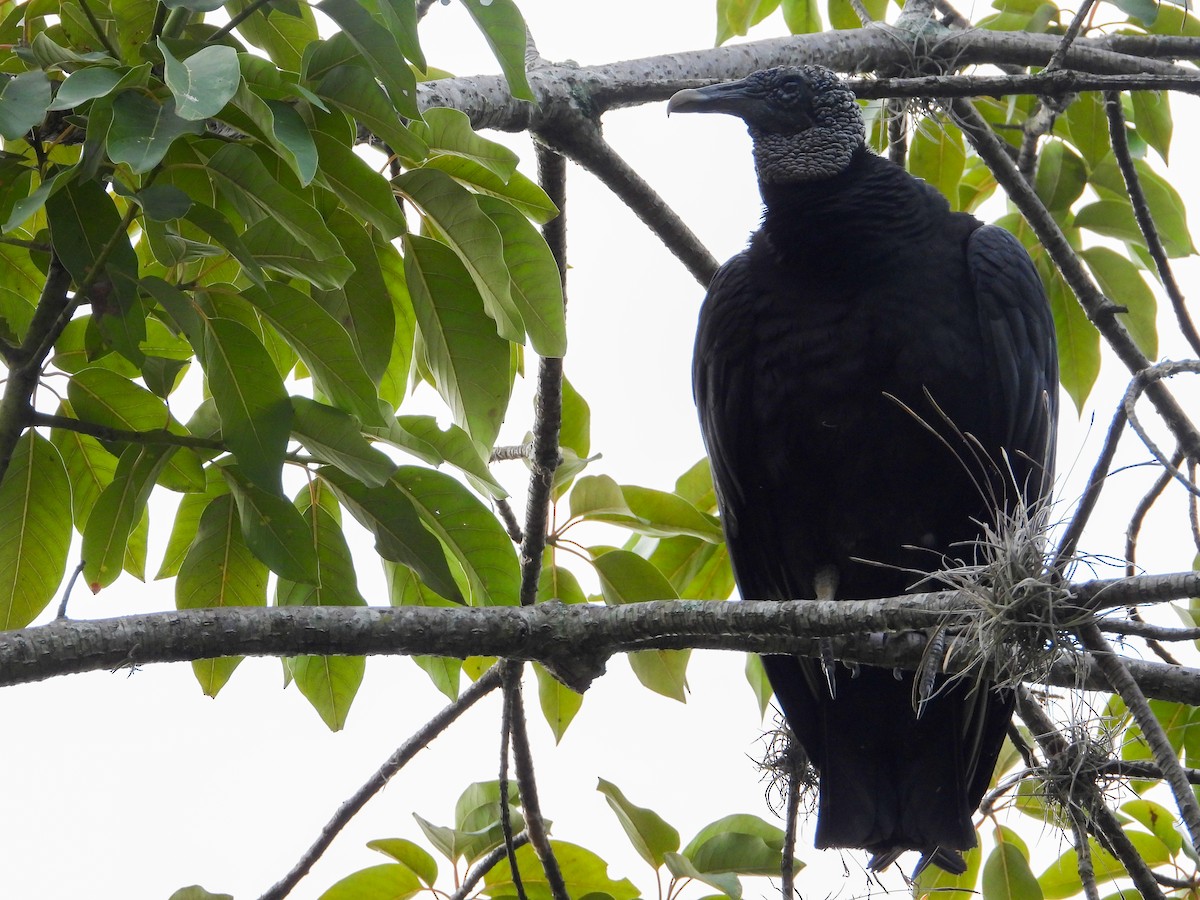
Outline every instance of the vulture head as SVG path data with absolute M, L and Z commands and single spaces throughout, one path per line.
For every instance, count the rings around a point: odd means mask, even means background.
M 760 181 L 779 183 L 814 181 L 833 176 L 845 169 L 865 139 L 863 119 L 853 93 L 832 71 L 819 65 L 777 67 L 758 71 L 741 80 L 676 92 L 668 103 L 667 112 L 711 112 L 735 115 L 744 121 L 754 142 L 755 163 Z

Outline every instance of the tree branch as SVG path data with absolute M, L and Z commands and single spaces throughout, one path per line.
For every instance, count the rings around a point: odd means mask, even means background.
M 463 691 L 458 700 L 445 707 L 425 724 L 422 728 L 400 746 L 360 788 L 341 805 L 310 848 L 306 851 L 290 872 L 261 896 L 260 900 L 282 900 L 308 872 L 344 827 L 372 797 L 385 787 L 393 776 L 467 710 L 500 684 L 500 667 L 494 665 L 473 684 Z
M 575 690 L 585 690 L 614 654 L 649 649 L 702 648 L 820 656 L 820 636 L 831 636 L 836 657 L 852 662 L 917 669 L 927 648 L 921 630 L 951 619 L 968 620 L 979 611 L 955 591 L 881 600 L 711 603 L 699 601 L 655 601 L 612 607 L 545 602 L 528 607 L 454 608 L 342 608 L 338 607 L 232 608 L 176 611 L 88 621 L 58 620 L 46 625 L 0 633 L 0 687 L 79 672 L 143 664 L 243 655 L 436 655 L 462 658 L 480 655 L 539 661 Z M 1183 573 L 1077 586 L 1075 595 L 1093 608 L 1128 605 L 1132 586 L 1141 586 L 1143 598 L 1170 599 L 1200 594 L 1200 573 Z M 1200 670 L 1128 659 L 1130 670 L 1148 696 L 1200 704 Z M 1049 668 L 1048 683 L 1104 690 L 1107 683 L 1089 655 L 1062 651 Z M 973 666 L 969 650 L 951 642 L 945 671 L 963 671 Z

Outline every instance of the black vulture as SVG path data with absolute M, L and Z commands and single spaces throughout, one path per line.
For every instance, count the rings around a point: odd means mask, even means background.
M 867 148 L 861 111 L 851 90 L 825 67 L 805 66 L 761 70 L 740 81 L 678 92 L 667 112 L 720 112 L 742 117 L 749 129 L 764 208 L 762 226 L 712 280 L 700 315 L 693 367 L 694 392 L 737 583 L 745 599 L 870 599 L 933 587 L 921 574 L 970 558 L 986 524 L 1019 504 L 1039 504 L 1050 486 L 1056 425 L 1057 362 L 1053 320 L 1038 273 L 1022 245 L 1008 232 L 952 210 L 939 191 Z M 915 712 L 912 674 L 865 666 L 856 670 L 788 656 L 767 656 L 764 665 L 790 728 L 821 775 L 816 847 L 866 848 L 872 870 L 888 866 L 906 849 L 953 873 L 965 870 L 961 852 L 976 844 L 972 817 L 989 782 L 1012 714 L 1013 694 L 985 683 L 937 678 L 933 696 Z

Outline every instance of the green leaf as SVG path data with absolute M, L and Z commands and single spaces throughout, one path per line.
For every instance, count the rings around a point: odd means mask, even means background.
M 1038 157 L 1035 179 L 1035 189 L 1044 204 L 1051 212 L 1065 212 L 1080 197 L 1087 183 L 1087 170 L 1082 158 L 1061 141 L 1051 140 L 1046 143 Z
M 664 864 L 664 853 L 679 851 L 680 837 L 678 831 L 652 810 L 634 805 L 624 795 L 617 786 L 603 779 L 599 779 L 597 789 L 603 794 L 636 851 L 653 868 L 658 869 Z
M 447 608 L 455 605 L 428 588 L 409 567 L 384 559 L 383 564 L 388 587 L 390 604 L 397 607 L 414 606 Z M 416 655 L 411 660 L 426 673 L 436 688 L 452 702 L 458 700 L 460 677 L 464 661 L 448 657 Z
M 350 148 L 321 132 L 315 132 L 312 136 L 320 156 L 321 164 L 317 178 L 318 182 L 333 192 L 349 211 L 375 226 L 388 239 L 395 238 L 406 230 L 405 222 L 387 180 Z
M 984 896 L 991 900 L 1041 900 L 1044 892 L 1030 870 L 1026 848 L 1013 831 L 999 825 L 994 831 L 996 844 L 983 867 L 982 885 Z M 1070 893 L 1075 893 L 1079 886 L 1078 871 L 1074 872 L 1075 887 Z
M 456 479 L 443 473 L 421 467 L 401 466 L 391 480 L 411 502 L 427 528 L 435 534 L 461 567 L 466 578 L 469 591 L 467 602 L 473 606 L 518 605 L 521 579 L 519 566 L 512 542 L 495 516 Z
M 1164 162 L 1168 162 L 1169 149 L 1173 133 L 1173 120 L 1171 115 L 1169 94 L 1165 92 L 1135 91 L 1131 95 L 1134 121 L 1137 133 L 1152 147 L 1158 152 Z
M 435 418 L 431 416 L 401 415 L 394 420 L 396 425 L 436 453 L 436 458 L 425 460 L 436 465 L 443 461 L 448 462 L 468 475 L 473 484 L 496 499 L 507 497 L 508 493 L 492 474 L 486 462 L 468 433 L 456 425 L 451 424 L 444 430 L 440 428 Z M 394 442 L 396 446 L 416 452 L 410 443 Z M 389 428 L 389 437 L 380 433 L 381 438 L 387 440 L 394 431 Z
M 513 97 L 521 100 L 536 101 L 525 75 L 526 24 L 513 0 L 462 0 L 465 6 L 481 30 L 501 66 Z
M 121 454 L 113 479 L 102 491 L 88 518 L 82 534 L 83 577 L 94 594 L 114 582 L 123 569 L 130 536 L 142 518 L 149 495 L 163 468 L 178 448 L 161 445 L 129 445 Z
M 118 373 L 99 367 L 87 367 L 75 373 L 68 385 L 68 397 L 75 413 L 80 419 L 118 429 L 134 431 L 152 431 L 165 430 L 173 434 L 185 435 L 188 431 L 173 418 L 163 400 Z M 176 453 L 163 473 L 164 484 L 180 490 L 203 490 L 204 480 L 197 457 L 188 449 Z
M 136 173 L 148 172 L 160 164 L 173 142 L 182 135 L 203 133 L 203 122 L 183 119 L 177 114 L 175 98 L 169 97 L 160 102 L 153 97 L 138 91 L 122 91 L 113 101 L 113 122 L 108 131 L 107 154 L 114 164 L 126 164 Z
M 1103 96 L 1098 93 L 1084 93 L 1079 95 L 1067 110 L 1064 116 L 1067 131 L 1073 144 L 1079 150 L 1090 169 L 1094 169 L 1109 153 L 1111 147 L 1109 139 L 1107 118 L 1105 113 Z
M 265 290 L 255 288 L 243 292 L 243 296 L 265 316 L 301 358 L 321 392 L 332 402 L 367 423 L 374 424 L 381 420 L 375 389 L 345 329 L 315 300 L 295 288 L 279 282 L 270 282 Z
M 232 496 L 223 494 L 212 500 L 202 514 L 197 534 L 180 567 L 175 587 L 176 607 L 182 609 L 266 606 L 267 568 L 247 548 L 242 538 L 238 514 Z M 214 697 L 228 680 L 241 657 L 194 661 L 193 669 L 205 693 Z
M 69 478 L 72 515 L 76 527 L 81 533 L 88 517 L 103 489 L 111 482 L 116 466 L 116 457 L 101 446 L 100 442 L 90 436 L 66 428 L 53 428 L 50 434 L 50 440 L 61 456 Z M 59 415 L 72 416 L 69 402 L 64 402 L 58 411 Z
M 561 275 L 551 252 L 542 235 L 525 216 L 509 203 L 489 196 L 477 195 L 475 199 L 481 209 L 496 225 L 502 237 L 504 261 L 511 275 L 510 291 L 534 351 L 544 357 L 560 357 L 566 354 L 567 342 Z
M 40 68 L 20 73 L 7 81 L 0 90 L 0 136 L 10 141 L 19 140 L 42 121 L 46 110 L 51 102 L 51 87 L 47 75 Z
M 50 602 L 62 579 L 71 542 L 71 482 L 60 454 L 50 442 L 31 429 L 18 438 L 0 489 L 0 630 L 23 628 L 32 622 Z
M 663 858 L 668 870 L 675 880 L 681 879 L 696 880 L 714 887 L 731 900 L 741 900 L 742 894 L 742 886 L 736 875 L 725 873 L 704 873 L 699 870 L 683 855 L 676 853 L 666 853 Z
M 750 814 L 733 814 L 714 821 L 703 828 L 681 852 L 700 872 L 776 876 L 781 869 L 784 832 L 780 829 Z M 804 864 L 795 860 L 797 871 Z
M 319 900 L 405 900 L 421 892 L 424 888 L 414 872 L 405 865 L 390 863 L 365 868 L 346 876 L 320 895 Z
M 333 488 L 339 500 L 375 538 L 376 551 L 387 560 L 403 563 L 415 570 L 426 584 L 446 599 L 461 603 L 463 598 L 452 576 L 441 545 L 431 532 L 425 528 L 414 504 L 407 494 L 392 482 L 376 488 L 370 488 L 337 469 L 323 467 L 316 473 Z
M 1055 268 L 1046 273 L 1046 266 L 1039 266 L 1046 286 L 1055 325 L 1059 364 L 1060 383 L 1074 401 L 1077 409 L 1081 411 L 1098 375 L 1100 366 L 1100 334 L 1089 320 Z
M 413 63 L 417 69 L 426 70 L 427 64 L 418 40 L 418 14 L 416 0 L 380 0 L 379 7 L 383 20 L 391 34 L 395 37 L 405 57 Z
M 221 423 L 222 436 L 249 480 L 269 493 L 282 497 L 281 470 L 291 429 L 292 412 L 288 396 L 270 358 L 258 337 L 243 325 L 231 319 L 212 318 L 205 321 L 202 363 Z
M 122 79 L 123 73 L 110 69 L 96 66 L 80 69 L 70 74 L 60 86 L 53 100 L 46 109 L 51 111 L 74 108 L 90 100 L 107 95 Z M 0 109 L 4 108 L 0 100 Z
M 1121 811 L 1133 817 L 1143 825 L 1168 848 L 1172 855 L 1176 855 L 1183 849 L 1183 837 L 1176 825 L 1177 817 L 1175 813 L 1160 804 L 1140 797 L 1120 805 Z
M 222 472 L 239 509 L 241 529 L 246 545 L 255 556 L 282 578 L 315 586 L 320 580 L 318 561 L 315 555 L 310 528 L 293 504 L 283 497 L 266 491 L 247 480 L 238 466 L 224 466 Z
M 216 116 L 233 97 L 241 80 L 241 75 L 237 51 L 231 47 L 220 45 L 207 46 L 180 62 L 160 38 L 156 42 L 164 57 L 165 69 L 164 80 L 176 99 L 176 114 L 185 120 L 200 121 Z
M 1158 357 L 1158 338 L 1156 326 L 1157 303 L 1153 293 L 1142 277 L 1139 269 L 1127 258 L 1106 247 L 1091 247 L 1082 251 L 1081 255 L 1105 295 L 1116 304 L 1127 309 L 1121 319 L 1142 352 L 1152 359 Z
M 609 475 L 581 477 L 576 483 L 569 498 L 570 518 L 591 518 L 612 517 L 633 518 L 633 513 L 626 502 L 622 489 Z
M 160 567 L 154 579 L 159 580 L 177 575 L 184 559 L 197 534 L 201 517 L 204 511 L 215 498 L 229 492 L 218 466 L 210 466 L 205 471 L 207 484 L 204 492 L 187 493 L 181 498 Z
M 1078 855 L 1074 847 L 1067 850 L 1038 877 L 1034 886 L 1039 888 L 1038 893 L 1029 895 L 1047 900 L 1064 900 L 1079 893 Z M 1137 830 L 1125 828 L 1125 834 L 1148 866 L 1153 869 L 1168 863 L 1172 854 L 1166 845 L 1156 836 Z M 1124 865 L 1089 836 L 1089 843 L 1096 883 L 1100 885 L 1128 875 Z M 985 887 L 987 882 L 987 867 L 985 866 Z
M 848 0 L 827 0 L 827 13 L 831 29 L 850 29 L 862 27 L 862 22 Z M 887 0 L 866 0 L 864 5 L 872 20 L 878 22 L 884 20 L 887 9 Z
M 412 132 L 427 145 L 428 150 L 440 153 L 463 157 L 478 163 L 504 182 L 508 182 L 516 170 L 519 158 L 515 152 L 503 145 L 483 138 L 472 129 L 469 117 L 459 110 L 446 107 L 432 107 L 423 113 L 423 122 L 415 123 L 411 126 Z
M 396 38 L 380 24 L 355 0 L 321 0 L 315 7 L 335 21 L 358 50 L 376 76 L 387 89 L 392 104 L 398 113 L 406 118 L 420 120 L 421 114 L 416 102 L 416 81 L 411 69 L 406 65 L 396 63 L 402 56 Z
M 755 695 L 760 712 L 760 716 L 765 716 L 773 694 L 773 689 L 768 679 L 760 655 L 747 653 L 744 669 L 744 674 L 747 681 Z
M 696 509 L 692 504 L 675 494 L 632 485 L 623 485 L 621 489 L 623 496 L 631 511 L 643 524 L 629 526 L 634 530 L 643 533 L 665 536 L 678 534 L 695 536 L 714 543 L 723 542 L 723 533 L 718 522 Z
M 367 845 L 369 848 L 385 854 L 410 869 L 427 886 L 432 887 L 437 879 L 438 869 L 436 861 L 426 850 L 410 840 L 398 838 L 369 841 Z
M 633 900 L 641 895 L 629 879 L 613 880 L 608 876 L 608 865 L 603 859 L 585 848 L 562 841 L 550 841 L 551 847 L 558 862 L 569 896 L 583 898 L 592 895 L 618 900 Z M 529 897 L 533 900 L 543 900 L 552 896 L 544 873 L 531 846 L 525 844 L 516 851 L 516 862 Z M 495 898 L 516 896 L 509 860 L 505 859 L 484 875 L 487 896 Z
M 650 600 L 677 599 L 677 594 L 661 573 L 649 562 L 631 551 L 610 550 L 592 561 L 600 579 L 602 593 L 606 604 L 613 606 Z M 626 655 L 636 675 L 644 686 L 666 697 L 685 703 L 687 690 L 686 669 L 690 654 L 689 650 L 646 650 Z
M 364 223 L 342 210 L 335 210 L 329 217 L 329 225 L 336 233 L 355 269 L 343 286 L 339 299 L 335 294 L 319 297 L 345 323 L 365 368 L 373 383 L 378 382 L 390 363 L 394 333 L 400 329 L 410 332 L 412 327 L 405 324 L 406 310 L 396 308 L 406 306 L 407 294 L 397 297 L 393 292 L 398 286 L 403 293 L 403 287 L 387 282 L 383 272 L 383 260 L 399 271 L 403 271 L 403 262 L 394 248 L 376 232 L 369 235 Z
M 422 168 L 444 172 L 458 183 L 469 187 L 480 193 L 506 200 L 527 216 L 542 225 L 558 216 L 559 210 L 540 187 L 518 171 L 505 181 L 475 161 L 451 155 L 437 155 L 431 157 L 424 164 Z
M 257 207 L 268 217 L 273 219 L 320 260 L 342 256 L 342 247 L 326 226 L 320 213 L 298 195 L 291 192 L 272 176 L 257 155 L 247 147 L 229 142 L 210 157 L 207 166 L 224 192 L 230 195 L 231 202 L 248 202 Z
M 474 282 L 488 314 L 495 320 L 499 334 L 506 339 L 519 343 L 524 341 L 525 325 L 511 295 L 511 280 L 504 258 L 504 244 L 497 227 L 483 211 L 473 195 L 445 174 L 433 169 L 419 169 L 405 173 L 392 180 L 397 189 L 419 208 L 444 238 L 444 243 L 453 249 Z
M 947 121 L 928 118 L 919 121 L 912 140 L 908 157 L 909 172 L 923 179 L 936 188 L 954 205 L 958 203 L 958 186 L 964 171 L 966 156 L 961 131 Z
M 262 287 L 264 283 L 264 276 L 259 262 L 243 242 L 237 231 L 231 225 L 225 215 L 215 208 L 193 200 L 186 215 L 187 221 L 196 226 L 211 237 L 242 265 L 243 271 L 257 286 Z
M 237 31 L 247 42 L 267 52 L 272 61 L 281 69 L 299 73 L 304 51 L 309 45 L 318 40 L 318 31 L 312 10 L 307 3 L 296 3 L 287 11 L 277 8 L 275 4 L 260 8 L 239 24 Z M 252 0 L 230 0 L 226 5 L 227 11 L 231 17 L 244 12 L 251 4 Z
M 292 397 L 293 413 L 293 433 L 305 448 L 316 457 L 341 469 L 372 488 L 385 484 L 398 466 L 388 456 L 372 446 L 363 436 L 360 423 L 343 411 L 304 397 Z
M 170 896 L 169 900 L 234 900 L 233 895 L 212 893 L 197 885 L 182 888 L 175 892 Z
M 540 664 L 535 662 L 533 666 L 538 686 L 539 703 L 545 719 L 555 737 L 556 743 L 560 743 L 566 730 L 582 705 L 583 696 L 567 687 L 554 677 Z
M 493 444 L 507 408 L 511 387 L 509 375 L 510 353 L 508 344 L 496 334 L 494 323 L 489 319 L 470 276 L 458 257 L 441 242 L 409 234 L 404 237 L 406 278 L 436 388 L 450 408 L 456 424 L 466 429 L 475 440 L 487 448 Z
M 782 0 L 783 16 L 789 31 L 793 34 L 807 34 L 821 32 L 822 24 L 816 0 Z
M 405 159 L 416 161 L 423 160 L 429 151 L 426 144 L 396 113 L 386 95 L 368 71 L 356 65 L 340 65 L 329 70 L 316 89 L 318 95 L 332 103 L 387 144 L 390 149 Z
M 1172 257 L 1186 256 L 1196 252 L 1187 225 L 1186 208 L 1177 190 L 1152 169 L 1145 160 L 1135 160 L 1134 165 L 1151 214 L 1168 255 Z M 1113 157 L 1109 156 L 1093 170 L 1091 182 L 1103 199 L 1126 199 L 1126 189 L 1123 178 Z
M 318 578 L 310 583 L 297 583 L 281 576 L 276 587 L 276 606 L 365 606 L 366 602 L 359 593 L 353 559 L 337 519 L 311 497 L 320 488 L 321 482 L 315 482 L 313 487 L 304 489 L 297 503 L 303 508 L 302 521 L 307 527 L 305 538 Z M 365 658 L 360 656 L 302 656 L 289 659 L 288 665 L 299 689 L 317 711 L 331 731 L 341 730 L 365 672 Z

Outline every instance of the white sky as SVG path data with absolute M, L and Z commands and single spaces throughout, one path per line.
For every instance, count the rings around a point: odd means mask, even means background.
M 373 658 L 344 732 L 331 735 L 295 688 L 281 692 L 281 666 L 273 659 L 247 659 L 215 702 L 202 696 L 186 664 L 77 676 L 0 691 L 0 717 L 5 731 L 4 815 L 0 819 L 0 895 L 14 897 L 164 898 L 188 883 L 253 899 L 288 870 L 341 802 L 445 701 L 409 660 Z M 697 652 L 689 672 L 690 700 L 683 706 L 638 688 L 624 660 L 614 660 L 557 748 L 536 708 L 536 689 L 527 690 L 542 802 L 557 838 L 582 843 L 608 858 L 613 877 L 627 876 L 652 896 L 655 885 L 594 786 L 598 775 L 618 784 L 633 802 L 654 808 L 679 829 L 685 842 L 703 825 L 730 812 L 751 812 L 770 819 L 753 761 L 761 756 L 760 719 L 743 677 L 741 655 Z M 702 454 L 689 385 L 689 359 L 701 289 L 634 216 L 592 178 L 572 166 L 569 173 L 569 376 L 592 405 L 593 451 L 605 454 L 593 471 L 664 489 Z M 760 215 L 747 138 L 739 124 L 725 117 L 665 117 L 662 104 L 611 114 L 604 120 L 608 139 L 680 213 L 719 260 L 739 250 Z M 498 750 L 498 704 L 490 697 L 418 758 L 349 826 L 293 896 L 309 900 L 354 869 L 386 861 L 363 845 L 370 839 L 394 837 L 422 839 L 410 814 L 452 825 L 453 803 L 467 782 L 495 778 Z M 519 0 L 544 57 L 590 64 L 711 46 L 714 30 L 713 2 L 609 0 L 605 5 Z M 1059 459 L 1067 502 L 1077 495 L 1126 376 L 1109 360 L 1081 426 L 1065 401 Z M 483 42 L 457 4 L 432 8 L 421 37 L 430 63 L 463 74 L 497 70 Z M 76 617 L 99 617 L 173 607 L 172 582 L 143 585 L 127 577 L 95 598 L 78 591 L 71 604 Z M 1188 568 L 1193 550 L 1179 527 L 1183 493 L 1173 488 L 1142 544 L 1142 563 L 1152 572 Z M 800 851 L 822 874 L 800 876 L 806 896 L 856 896 L 873 890 L 862 871 L 862 855 Z M 1087 539 L 1086 550 L 1119 556 L 1125 519 L 1149 477 L 1133 472 L 1118 476 Z M 161 508 L 153 521 L 149 569 L 156 570 L 171 518 Z M 387 603 L 381 579 L 370 564 L 362 565 L 360 588 L 370 603 Z M 1194 172 L 1177 163 L 1168 176 L 1189 202 L 1198 196 Z M 501 440 L 519 441 L 529 424 L 518 401 Z M 520 505 L 525 491 L 518 463 L 499 470 Z M 747 883 L 749 897 L 778 895 L 766 882 Z M 524 172 L 535 174 L 528 142 L 518 141 Z M 1146 458 L 1127 436 L 1125 461 Z M 1185 350 L 1163 341 L 1162 356 L 1179 358 Z M 780 22 L 755 33 L 757 37 L 783 31 Z M 1177 101 L 1176 122 L 1189 118 Z M 1042 843 L 1059 846 L 1049 831 Z

